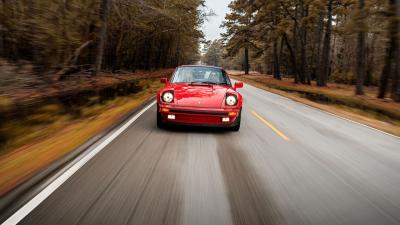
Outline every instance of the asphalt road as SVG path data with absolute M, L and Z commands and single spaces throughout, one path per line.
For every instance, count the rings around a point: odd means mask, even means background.
M 271 224 L 363 224 L 400 224 L 400 139 L 349 121 L 334 116 L 247 85 L 241 92 L 245 98 L 241 130 L 237 133 L 225 132 L 214 129 L 194 129 L 160 130 L 156 128 L 155 107 L 151 108 L 103 150 L 86 164 L 26 217 L 22 220 L 20 224 L 82 224 L 86 225 L 115 224 L 159 225 L 164 224 L 178 225 Z

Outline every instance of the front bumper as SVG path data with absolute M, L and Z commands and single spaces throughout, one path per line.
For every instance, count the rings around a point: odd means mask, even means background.
M 208 108 L 176 107 L 166 106 L 160 105 L 158 108 L 163 121 L 169 124 L 189 125 L 202 126 L 228 127 L 234 126 L 236 121 L 240 114 L 240 108 L 222 108 L 218 109 L 212 108 Z

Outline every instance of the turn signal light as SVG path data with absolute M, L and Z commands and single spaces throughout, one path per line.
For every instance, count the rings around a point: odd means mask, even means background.
M 162 108 L 161 107 L 160 112 L 167 113 L 170 111 L 168 108 Z
M 230 112 L 229 111 L 228 116 L 233 117 L 233 116 L 237 116 L 237 112 Z

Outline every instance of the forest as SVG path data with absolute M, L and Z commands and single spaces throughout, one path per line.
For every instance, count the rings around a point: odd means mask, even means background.
M 295 83 L 310 84 L 314 80 L 318 86 L 324 87 L 329 82 L 341 83 L 355 85 L 355 94 L 364 95 L 364 86 L 379 86 L 377 97 L 382 98 L 389 97 L 396 101 L 400 101 L 400 52 L 399 48 L 400 20 L 400 0 L 275 0 L 271 1 L 263 0 L 234 0 L 229 4 L 230 10 L 223 25 L 226 29 L 222 39 L 209 42 L 204 48 L 205 54 L 202 60 L 209 64 L 222 66 L 227 68 L 246 71 L 253 70 L 268 74 L 273 74 L 274 78 L 280 79 L 284 76 L 292 77 Z
M 12 0 L 0 0 L 0 175 L 0 197 L 36 173 L 69 154 L 74 154 L 74 150 L 122 121 L 135 110 L 150 100 L 161 87 L 159 78 L 170 76 L 177 65 L 196 63 L 199 59 L 199 46 L 204 37 L 201 27 L 209 13 L 203 0 Z
M 27 63 L 33 64 L 35 73 L 39 75 L 50 72 L 54 73 L 54 79 L 64 79 L 70 74 L 83 70 L 88 71 L 94 76 L 101 69 L 114 72 L 124 69 L 132 71 L 139 69 L 147 70 L 161 68 L 170 68 L 180 64 L 192 63 L 198 59 L 198 44 L 203 35 L 200 27 L 206 15 L 203 9 L 204 0 L 63 0 L 44 0 L 40 1 L 22 0 L 1 0 L 0 5 L 0 57 L 9 61 L 20 64 Z
M 80 144 L 93 135 L 120 119 L 120 116 L 148 100 L 160 87 L 159 78 L 170 76 L 177 65 L 196 63 L 199 59 L 199 46 L 204 37 L 201 27 L 209 13 L 203 0 L 42 0 L 38 1 L 26 0 L 0 0 L 0 156 L 38 140 L 57 140 L 53 136 L 61 127 L 78 126 L 99 117 L 91 127 L 96 130 L 81 130 L 70 133 L 76 137 L 71 143 Z M 54 146 L 54 153 L 60 154 L 66 152 Z M 107 113 L 113 115 L 101 120 L 102 115 Z M 67 150 L 72 150 L 71 145 Z

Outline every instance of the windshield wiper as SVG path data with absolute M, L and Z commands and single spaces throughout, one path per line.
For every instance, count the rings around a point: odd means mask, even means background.
M 219 83 L 209 81 L 205 81 L 207 82 L 203 82 L 211 85 L 219 85 Z
M 197 82 L 193 82 L 190 84 L 194 85 L 192 84 L 200 84 L 215 85 L 227 85 L 224 83 L 218 83 L 209 81 L 205 81 L 199 82 L 201 81 Z
M 190 85 L 195 85 L 206 86 L 210 86 L 211 84 L 207 82 L 191 82 Z
M 226 83 L 222 83 L 210 82 L 205 82 L 212 85 L 226 85 Z

